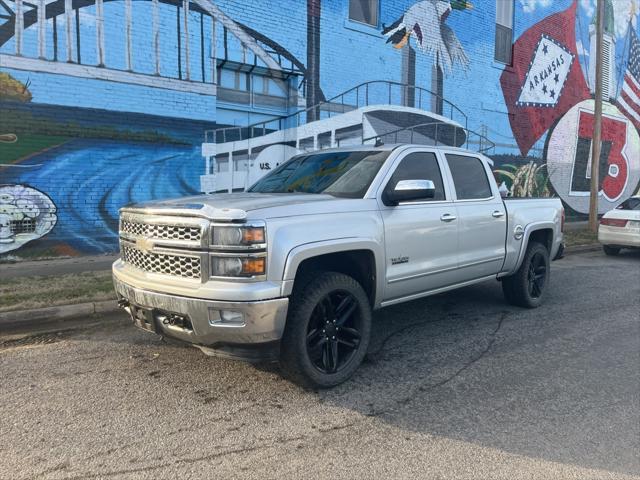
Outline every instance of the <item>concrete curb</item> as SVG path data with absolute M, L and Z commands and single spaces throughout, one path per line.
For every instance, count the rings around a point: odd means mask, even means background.
M 7 324 L 23 325 L 39 321 L 68 319 L 88 315 L 92 315 L 98 313 L 111 313 L 119 310 L 116 300 L 108 300 L 106 301 L 94 302 L 41 308 L 37 309 L 12 311 L 0 313 L 0 325 Z

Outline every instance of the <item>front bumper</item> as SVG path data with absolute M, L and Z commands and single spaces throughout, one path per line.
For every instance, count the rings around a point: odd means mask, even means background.
M 129 312 L 138 327 L 196 345 L 208 354 L 219 354 L 249 359 L 254 357 L 253 351 L 257 352 L 260 345 L 270 345 L 279 341 L 284 330 L 288 305 L 288 298 L 279 298 L 268 300 L 245 302 L 218 301 L 165 294 L 153 291 L 137 288 L 124 282 L 114 273 L 113 279 L 116 292 L 121 305 Z

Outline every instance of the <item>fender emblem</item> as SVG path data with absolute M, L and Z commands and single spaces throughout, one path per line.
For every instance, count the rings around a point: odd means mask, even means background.
M 523 238 L 524 234 L 524 227 L 521 225 L 516 225 L 514 229 L 514 238 L 517 240 L 519 240 Z

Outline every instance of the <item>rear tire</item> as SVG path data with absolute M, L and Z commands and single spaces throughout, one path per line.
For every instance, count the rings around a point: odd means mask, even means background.
M 545 246 L 536 242 L 531 242 L 528 247 L 522 263 L 516 273 L 502 280 L 502 286 L 504 295 L 507 301 L 511 304 L 527 308 L 537 308 L 542 302 L 546 288 L 549 282 L 550 267 L 549 252 Z
M 620 252 L 621 248 L 608 245 L 603 245 L 603 250 L 606 255 L 611 256 L 617 256 Z
M 305 387 L 318 388 L 330 388 L 346 381 L 353 375 L 366 355 L 369 343 L 372 315 L 368 297 L 360 284 L 353 278 L 343 274 L 334 272 L 319 273 L 313 280 L 299 287 L 295 287 L 291 298 L 285 329 L 281 343 L 280 364 L 284 376 L 292 381 Z

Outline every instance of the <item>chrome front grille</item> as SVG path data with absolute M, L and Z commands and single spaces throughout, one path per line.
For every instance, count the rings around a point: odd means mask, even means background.
M 187 225 L 177 225 L 161 224 L 145 223 L 122 219 L 120 223 L 120 233 L 126 236 L 143 237 L 160 240 L 185 241 L 189 242 L 200 243 L 202 239 L 202 227 L 198 225 L 189 226 Z
M 201 279 L 201 261 L 199 257 L 141 251 L 133 246 L 122 243 L 121 246 L 121 256 L 123 261 L 134 267 L 146 272 L 176 276 L 186 278 L 197 279 Z
M 201 257 L 208 247 L 208 231 L 210 222 L 203 218 L 171 215 L 158 215 L 121 211 L 119 231 L 122 259 L 126 264 L 145 272 L 199 280 L 206 276 L 206 265 L 201 265 Z

